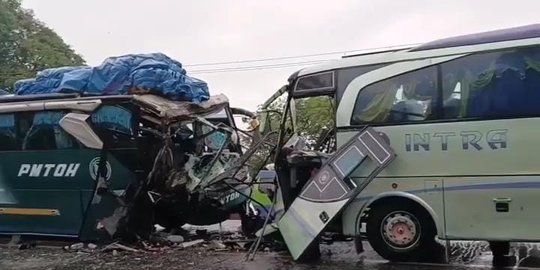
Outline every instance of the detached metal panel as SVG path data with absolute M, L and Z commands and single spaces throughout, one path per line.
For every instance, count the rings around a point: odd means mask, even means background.
M 386 166 L 394 160 L 395 154 L 383 137 L 371 128 L 367 127 L 360 132 L 344 145 L 324 164 L 320 170 L 307 184 L 278 223 L 282 235 L 294 259 L 299 259 L 327 226 Z M 349 177 L 352 172 L 364 164 L 371 163 L 369 168 L 373 168 L 370 174 L 361 183 L 356 183 Z M 368 160 L 372 162 L 364 162 Z

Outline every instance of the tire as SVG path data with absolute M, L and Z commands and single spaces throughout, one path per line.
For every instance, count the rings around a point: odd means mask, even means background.
M 492 254 L 494 258 L 499 257 L 504 257 L 510 253 L 510 243 L 506 241 L 490 241 L 489 244 Z
M 378 206 L 371 210 L 367 222 L 366 228 L 368 241 L 374 250 L 383 258 L 393 262 L 424 261 L 436 257 L 434 253 L 440 249 L 435 240 L 436 232 L 436 228 L 430 215 L 424 209 L 409 202 L 392 202 L 392 203 Z
M 492 259 L 492 265 L 495 267 L 501 267 L 513 265 L 516 265 L 516 262 L 512 263 L 513 256 L 509 256 L 510 250 L 510 242 L 504 241 L 490 241 L 489 244 L 490 249 L 492 253 L 493 258 Z

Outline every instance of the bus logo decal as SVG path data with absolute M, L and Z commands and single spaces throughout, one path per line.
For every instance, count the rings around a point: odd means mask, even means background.
M 100 161 L 100 157 L 95 157 L 97 158 L 92 159 L 89 164 L 89 171 L 90 175 L 93 180 L 97 180 L 98 178 L 98 173 Z M 110 161 L 106 161 L 106 181 L 107 181 L 111 178 L 112 170 L 111 166 L 109 162 Z
M 21 164 L 18 172 L 17 177 L 27 176 L 28 177 L 74 177 L 76 176 L 80 166 L 80 163 L 63 163 L 59 164 Z
M 486 149 L 493 150 L 506 149 L 508 146 L 508 130 L 504 129 L 495 129 L 484 133 L 477 131 L 446 132 L 428 133 L 409 133 L 405 134 L 405 152 L 428 152 L 432 150 L 436 150 L 447 151 L 452 148 L 458 148 L 462 150 L 472 150 L 481 151 Z

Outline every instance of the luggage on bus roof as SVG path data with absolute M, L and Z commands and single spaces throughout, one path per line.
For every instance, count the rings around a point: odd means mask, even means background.
M 111 95 L 122 95 L 138 93 L 150 93 L 160 95 L 172 100 L 179 101 L 201 102 L 209 99 L 209 91 L 206 82 L 186 75 L 186 71 L 180 62 L 176 61 L 161 53 L 153 53 L 151 54 L 132 54 L 107 58 L 101 65 L 94 67 L 62 67 L 43 70 L 37 74 L 36 78 L 17 81 L 14 86 L 17 95 L 45 94 L 50 93 L 69 93 Z

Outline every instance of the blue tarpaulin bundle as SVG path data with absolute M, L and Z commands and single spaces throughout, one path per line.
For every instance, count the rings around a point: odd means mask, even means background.
M 108 58 L 100 65 L 96 67 L 63 67 L 44 70 L 38 73 L 36 78 L 17 81 L 14 86 L 17 95 L 56 93 L 78 93 L 88 95 L 121 95 L 147 92 L 160 95 L 172 100 L 181 101 L 201 102 L 209 99 L 208 85 L 203 81 L 187 76 L 180 62 L 176 61 L 161 53 L 151 54 L 133 54 Z

